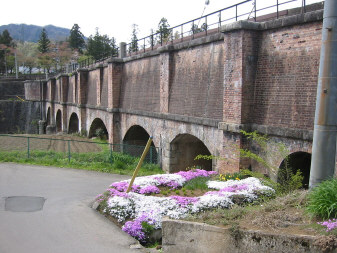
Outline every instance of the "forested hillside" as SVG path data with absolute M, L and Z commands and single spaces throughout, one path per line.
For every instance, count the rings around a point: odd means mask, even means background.
M 53 41 L 64 41 L 69 37 L 70 29 L 58 27 L 51 25 L 45 26 L 43 27 L 34 25 L 20 24 L 7 24 L 9 25 L 4 25 L 0 26 L 0 33 L 1 33 L 6 29 L 8 30 L 12 38 L 17 41 L 38 42 L 39 38 L 40 35 L 43 28 L 47 31 L 49 39 Z

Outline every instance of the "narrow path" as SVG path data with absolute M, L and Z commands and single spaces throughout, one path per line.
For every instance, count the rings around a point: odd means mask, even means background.
M 135 252 L 145 252 L 145 249 L 130 249 L 130 245 L 134 245 L 138 242 L 126 234 L 112 223 L 92 209 L 90 205 L 96 195 L 102 193 L 112 182 L 127 179 L 129 176 L 116 175 L 71 169 L 25 165 L 9 163 L 0 163 L 0 253 L 16 253 L 20 252 L 33 253 L 72 253 Z

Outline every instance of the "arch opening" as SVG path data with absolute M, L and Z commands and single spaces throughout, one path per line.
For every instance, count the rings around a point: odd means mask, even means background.
M 78 117 L 76 113 L 72 113 L 70 117 L 69 124 L 68 132 L 71 133 L 78 133 L 79 131 L 79 121 Z
M 139 157 L 141 156 L 148 141 L 150 136 L 144 128 L 138 125 L 133 125 L 127 132 L 124 137 L 123 142 L 123 152 L 133 156 Z M 152 143 L 150 149 L 145 159 L 145 161 L 152 163 L 159 163 L 158 153 L 156 148 L 153 142 Z
M 95 137 L 99 137 L 101 139 L 107 140 L 109 139 L 109 135 L 106 127 L 104 123 L 101 119 L 97 118 L 95 118 L 92 123 L 90 127 L 89 134 L 89 138 Z
M 58 132 L 62 132 L 62 115 L 61 110 L 58 110 L 56 116 L 56 131 Z
M 282 162 L 279 168 L 277 179 L 278 182 L 281 183 L 284 181 L 285 174 L 287 167 L 294 175 L 299 169 L 301 172 L 303 177 L 302 186 L 303 188 L 308 189 L 309 183 L 310 172 L 311 162 L 311 154 L 306 152 L 296 152 L 287 156 Z
M 198 167 L 205 170 L 212 171 L 212 160 L 208 160 L 204 159 L 195 160 L 196 155 L 212 155 L 208 149 L 202 141 L 196 137 L 192 135 L 188 134 L 179 134 L 170 144 L 170 172 L 176 172 L 185 170 L 192 167 Z

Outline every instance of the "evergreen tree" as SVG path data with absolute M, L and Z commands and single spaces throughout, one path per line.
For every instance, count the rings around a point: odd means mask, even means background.
M 46 30 L 43 28 L 40 35 L 40 38 L 38 42 L 38 49 L 40 53 L 47 53 L 49 50 L 50 41 L 47 34 Z
M 15 44 L 7 29 L 0 34 L 0 73 L 7 73 L 10 66 L 10 62 L 11 56 L 10 54 L 12 50 L 15 46 Z
M 6 28 L 2 33 L 1 35 L 0 33 L 0 44 L 5 45 L 7 47 L 13 47 L 16 45 L 14 45 L 12 37 L 11 38 L 10 34 Z
M 166 18 L 163 17 L 160 21 L 158 25 L 158 31 L 157 29 L 156 33 L 159 33 L 158 43 L 162 44 L 162 42 L 167 42 L 169 38 L 170 32 L 169 26 L 170 28 L 170 26 Z
M 87 55 L 92 56 L 95 60 L 99 60 L 103 58 L 109 57 L 113 55 L 113 46 L 112 41 L 109 37 L 108 35 L 100 35 L 97 28 L 95 36 L 91 35 L 88 39 L 87 46 Z M 115 44 L 115 41 L 113 37 L 113 41 Z
M 138 50 L 138 40 L 137 36 L 138 32 L 138 25 L 134 24 L 132 26 L 131 43 L 131 44 L 129 48 L 129 52 L 137 52 Z
M 112 54 L 112 57 L 117 57 L 118 55 L 118 48 L 116 44 L 116 40 L 113 36 L 111 39 Z
M 81 33 L 80 28 L 78 25 L 79 24 L 74 24 L 70 31 L 70 36 L 68 40 L 70 48 L 75 49 L 76 49 L 81 53 L 82 53 L 84 48 L 85 48 L 85 44 L 84 35 Z

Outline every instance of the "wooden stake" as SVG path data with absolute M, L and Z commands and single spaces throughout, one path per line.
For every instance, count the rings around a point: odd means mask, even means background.
M 130 192 L 135 179 L 142 164 L 150 148 L 152 141 L 153 137 L 149 137 L 149 139 L 144 150 L 142 155 L 134 172 L 131 180 L 127 190 L 126 193 L 128 193 Z

